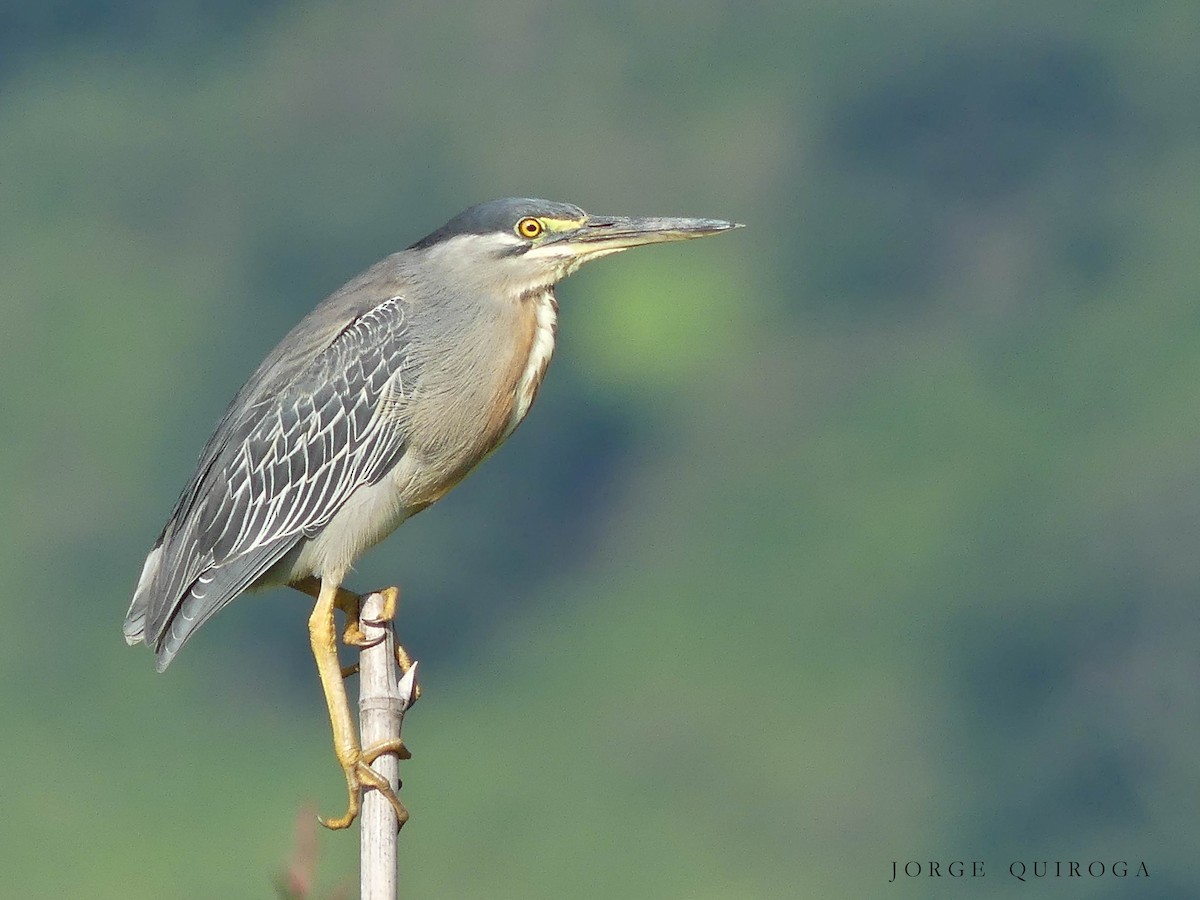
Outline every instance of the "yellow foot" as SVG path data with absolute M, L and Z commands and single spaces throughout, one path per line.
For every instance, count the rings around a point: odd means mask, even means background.
M 378 618 L 365 620 L 372 626 L 381 627 L 394 620 L 398 607 L 399 589 L 393 586 L 381 589 L 378 593 L 383 597 L 383 607 Z
M 340 588 L 335 606 L 345 614 L 345 623 L 342 635 L 343 645 L 363 648 L 371 645 L 361 627 L 361 596 Z
M 338 657 L 334 613 L 340 587 L 335 580 L 321 582 L 317 600 L 309 620 L 310 642 L 329 712 L 335 753 L 346 779 L 349 799 L 346 814 L 335 819 L 320 820 L 325 826 L 334 829 L 347 828 L 360 812 L 362 791 L 370 787 L 377 789 L 392 805 L 401 824 L 407 820 L 407 813 L 388 781 L 371 768 L 371 763 L 383 753 L 394 753 L 401 758 L 407 758 L 408 753 L 399 739 L 382 742 L 363 751 L 359 743 L 353 718 L 350 710 Z
M 346 760 L 339 759 L 346 777 L 348 793 L 348 808 L 344 815 L 335 819 L 318 818 L 321 824 L 332 830 L 344 829 L 350 826 L 361 811 L 362 793 L 367 788 L 373 788 L 379 791 L 392 806 L 397 817 L 398 829 L 403 827 L 408 818 L 408 813 L 388 781 L 371 768 L 371 764 L 380 756 L 394 752 L 400 760 L 409 759 L 411 755 L 401 740 L 389 740 L 362 751 L 352 751 Z
M 398 588 L 390 587 L 380 591 L 384 599 L 383 611 L 379 619 L 363 619 L 361 615 L 362 601 L 361 597 L 343 589 L 339 591 L 335 605 L 346 614 L 346 622 L 342 635 L 343 644 L 363 649 L 374 646 L 384 639 L 382 638 L 371 640 L 367 638 L 361 627 L 362 622 L 375 627 L 382 627 L 394 619 L 397 607 Z
M 382 639 L 368 640 L 361 628 L 361 622 L 365 622 L 369 625 L 381 628 L 394 620 L 398 607 L 399 589 L 393 586 L 377 591 L 383 597 L 383 607 L 378 618 L 368 619 L 361 616 L 361 598 L 343 589 L 339 589 L 336 606 L 346 613 L 347 619 L 342 638 L 343 644 L 364 649 L 375 645 Z M 398 666 L 403 677 L 414 665 L 411 657 L 404 647 L 397 643 L 395 653 Z M 344 677 L 357 673 L 358 666 L 355 664 L 341 669 Z M 419 699 L 421 692 L 419 685 L 414 685 L 412 703 Z

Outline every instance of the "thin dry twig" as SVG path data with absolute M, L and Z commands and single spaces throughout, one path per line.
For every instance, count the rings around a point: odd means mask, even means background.
M 359 661 L 360 692 L 359 696 L 361 744 L 365 749 L 400 737 L 405 712 L 412 703 L 415 685 L 416 664 L 401 678 L 397 662 L 394 631 L 390 623 L 374 625 L 383 612 L 384 600 L 381 594 L 375 593 L 364 597 L 361 618 L 364 636 L 375 645 L 362 648 Z M 377 790 L 365 792 L 360 823 L 360 887 L 362 900 L 395 900 L 398 891 L 397 836 L 403 822 L 398 820 L 394 808 Z M 398 758 L 389 752 L 375 760 L 372 767 L 398 791 L 400 787 Z

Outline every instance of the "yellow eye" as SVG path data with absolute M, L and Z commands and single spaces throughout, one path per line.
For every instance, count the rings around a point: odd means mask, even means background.
M 527 217 L 520 220 L 516 226 L 516 233 L 523 238 L 531 240 L 541 235 L 544 229 L 543 225 L 537 218 L 531 217 Z

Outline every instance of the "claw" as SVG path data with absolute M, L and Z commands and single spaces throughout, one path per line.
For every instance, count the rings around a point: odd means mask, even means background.
M 342 640 L 345 645 L 356 647 L 361 650 L 368 649 L 381 643 L 386 639 L 386 635 L 373 639 L 368 639 L 362 628 L 363 623 L 380 629 L 394 619 L 398 604 L 399 589 L 394 586 L 380 590 L 384 602 L 381 616 L 377 619 L 369 619 L 361 616 L 362 598 L 348 592 L 339 592 L 338 607 L 346 613 L 346 623 L 343 631 Z M 343 593 L 354 599 L 343 598 Z
M 362 630 L 360 621 L 357 617 L 353 619 L 348 618 L 343 630 L 342 637 L 342 641 L 344 645 L 357 647 L 361 649 L 374 645 L 374 642 L 369 641 Z
M 403 827 L 409 816 L 408 812 L 387 780 L 372 769 L 371 764 L 380 756 L 393 752 L 401 761 L 412 757 L 401 740 L 390 740 L 378 744 L 359 753 L 356 759 L 349 759 L 343 762 L 343 770 L 347 781 L 348 803 L 346 813 L 339 817 L 327 819 L 318 816 L 318 821 L 324 826 L 332 830 L 344 829 L 350 826 L 360 814 L 363 790 L 374 787 L 391 804 L 397 817 L 398 829 Z
M 378 592 L 383 597 L 383 606 L 379 618 L 361 620 L 374 627 L 382 627 L 394 619 L 398 607 L 399 589 L 393 586 L 382 589 Z

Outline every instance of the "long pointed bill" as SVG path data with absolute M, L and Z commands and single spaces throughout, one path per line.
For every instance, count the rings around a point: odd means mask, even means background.
M 583 260 L 647 244 L 687 240 L 721 233 L 742 226 L 722 220 L 695 218 L 633 217 L 590 216 L 579 228 L 567 232 L 547 243 L 558 248 L 570 248 L 573 254 Z

